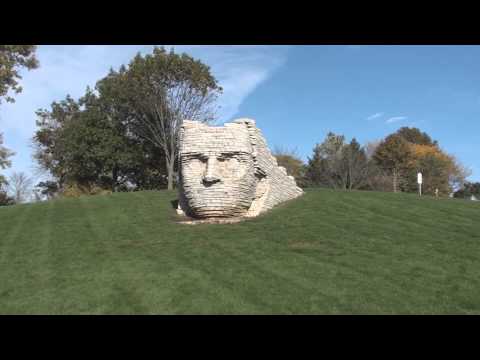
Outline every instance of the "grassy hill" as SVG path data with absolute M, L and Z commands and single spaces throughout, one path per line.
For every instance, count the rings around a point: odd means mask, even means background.
M 174 192 L 141 192 L 58 200 L 49 202 L 0 208 L 0 314 L 151 314 L 196 314 L 201 313 L 294 314 L 405 314 L 409 313 L 448 314 L 480 313 L 480 203 L 446 199 L 419 198 L 415 195 L 367 192 L 337 192 L 326 190 L 310 190 L 301 198 L 282 205 L 259 218 L 235 224 L 211 225 L 177 225 L 171 201 L 177 198 Z

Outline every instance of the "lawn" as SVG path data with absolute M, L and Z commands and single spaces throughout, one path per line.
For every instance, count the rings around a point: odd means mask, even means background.
M 258 218 L 234 224 L 208 224 L 192 225 L 178 224 L 171 202 L 177 195 L 169 191 L 125 193 L 69 199 L 0 208 L 0 314 L 480 314 L 480 203 L 448 199 L 420 198 L 416 195 L 368 192 L 338 192 L 327 190 L 309 190 L 303 197 L 281 205 Z

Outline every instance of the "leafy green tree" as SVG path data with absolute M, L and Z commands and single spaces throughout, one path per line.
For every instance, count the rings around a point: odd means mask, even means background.
M 133 113 L 129 120 L 129 126 L 132 132 L 145 139 L 164 153 L 168 184 L 168 189 L 172 189 L 176 172 L 175 166 L 177 162 L 177 140 L 180 127 L 184 119 L 206 122 L 212 121 L 215 116 L 215 102 L 222 89 L 212 75 L 208 66 L 186 54 L 177 54 L 172 50 L 168 53 L 163 47 L 154 49 L 152 54 L 148 54 L 143 57 L 139 54 L 130 62 L 128 69 L 121 68 L 118 74 L 121 82 L 123 82 L 122 100 L 129 105 Z
M 343 160 L 347 175 L 348 190 L 363 188 L 367 184 L 368 166 L 368 162 L 366 154 L 364 149 L 360 145 L 354 137 L 349 144 L 344 146 L 343 153 Z
M 80 104 L 67 94 L 65 101 L 53 102 L 50 110 L 44 109 L 39 109 L 36 113 L 37 117 L 36 124 L 38 128 L 33 137 L 33 143 L 35 148 L 33 157 L 37 162 L 40 170 L 48 173 L 56 179 L 60 188 L 64 185 L 67 178 L 68 164 L 66 161 L 66 156 L 68 148 L 68 144 L 61 140 L 63 133 L 63 128 L 75 118 L 80 112 Z
M 38 129 L 34 137 L 34 142 L 36 150 L 34 155 L 41 169 L 53 177 L 57 186 L 56 192 L 61 192 L 65 186 L 75 186 L 85 189 L 96 187 L 118 191 L 126 190 L 130 188 L 143 189 L 162 188 L 165 184 L 165 178 L 161 169 L 165 169 L 163 153 L 156 151 L 151 144 L 129 133 L 126 125 L 123 121 L 121 110 L 111 104 L 109 96 L 96 95 L 88 88 L 85 95 L 77 102 L 69 96 L 63 101 L 53 103 L 50 110 L 37 110 L 37 123 Z
M 0 206 L 5 206 L 14 205 L 15 203 L 14 198 L 9 196 L 6 191 L 4 191 L 0 189 Z
M 331 132 L 329 132 L 323 142 L 315 146 L 313 153 L 313 157 L 308 159 L 306 178 L 308 182 L 311 186 L 319 186 L 330 187 L 336 189 L 347 189 L 348 183 L 348 175 L 345 170 L 344 157 L 345 137 L 342 135 L 337 135 Z
M 35 56 L 36 46 L 32 45 L 0 45 L 0 104 L 3 97 L 8 102 L 14 102 L 14 99 L 8 95 L 9 89 L 18 94 L 22 89 L 18 82 L 21 78 L 18 70 L 23 67 L 29 70 L 37 68 L 39 64 Z
M 377 147 L 373 157 L 379 167 L 388 172 L 391 177 L 393 185 L 393 191 L 395 192 L 405 187 L 405 177 L 412 165 L 412 153 L 409 142 L 408 142 L 401 136 L 397 134 L 393 134 L 386 137 Z
M 310 186 L 321 186 L 330 187 L 336 189 L 350 190 L 363 188 L 367 185 L 368 167 L 368 160 L 364 147 L 363 149 L 354 137 L 348 144 L 344 136 L 335 134 L 330 132 L 322 143 L 315 146 L 313 157 L 309 159 L 305 177 Z

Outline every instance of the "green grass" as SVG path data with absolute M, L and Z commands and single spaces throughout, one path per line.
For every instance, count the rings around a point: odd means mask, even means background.
M 0 208 L 0 314 L 340 314 L 480 314 L 480 203 L 457 200 L 440 200 L 412 195 L 368 192 L 337 192 L 326 190 L 310 190 L 303 197 L 282 205 L 255 219 L 235 224 L 209 225 L 185 225 L 175 223 L 175 214 L 170 202 L 177 198 L 174 192 L 141 192 L 58 200 L 49 202 Z

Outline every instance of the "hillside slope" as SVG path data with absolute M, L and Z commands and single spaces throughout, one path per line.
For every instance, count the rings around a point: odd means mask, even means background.
M 171 202 L 177 195 L 173 192 L 141 192 L 58 200 L 49 202 L 0 208 L 0 314 L 137 314 L 213 313 L 282 314 L 294 313 L 341 314 L 480 313 L 480 203 L 455 200 L 420 199 L 414 195 L 366 192 L 337 192 L 326 190 L 309 190 L 303 197 L 282 205 L 258 218 L 235 224 L 213 225 L 177 225 Z

